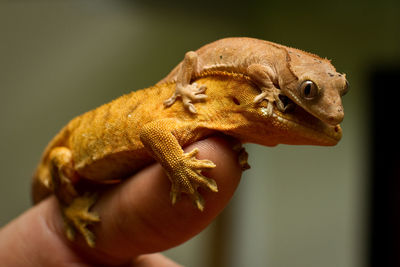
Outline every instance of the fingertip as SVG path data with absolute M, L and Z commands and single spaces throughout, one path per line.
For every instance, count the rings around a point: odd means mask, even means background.
M 132 266 L 139 267 L 157 266 L 170 267 L 180 267 L 183 265 L 179 265 L 163 255 L 159 253 L 154 253 L 156 254 L 142 255 L 140 256 L 135 259 L 132 265 Z

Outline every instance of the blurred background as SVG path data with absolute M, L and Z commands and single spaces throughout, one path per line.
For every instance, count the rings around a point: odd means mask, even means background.
M 0 226 L 4 225 L 30 207 L 30 178 L 46 144 L 71 118 L 131 91 L 153 85 L 165 76 L 183 57 L 185 52 L 220 38 L 232 36 L 246 36 L 269 40 L 306 50 L 331 59 L 338 71 L 346 73 L 352 89 L 344 98 L 345 116 L 342 126 L 344 134 L 341 142 L 336 147 L 286 146 L 282 145 L 272 148 L 247 145 L 252 169 L 244 173 L 241 184 L 230 204 L 217 220 L 201 234 L 184 244 L 165 253 L 176 261 L 186 266 L 275 266 L 324 267 L 399 266 L 397 254 L 399 213 L 396 204 L 400 161 L 398 154 L 399 142 L 396 116 L 400 92 L 397 80 L 400 76 L 400 2 L 395 0 L 367 1 L 258 1 L 254 0 L 221 2 L 205 0 L 191 3 L 185 1 L 19 1 L 0 1 L 0 167 L 3 172 L 0 182 Z

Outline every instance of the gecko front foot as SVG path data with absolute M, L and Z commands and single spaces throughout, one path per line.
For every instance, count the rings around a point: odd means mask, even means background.
M 203 93 L 206 91 L 206 86 L 204 85 L 199 86 L 196 82 L 192 84 L 182 85 L 177 84 L 176 86 L 176 90 L 172 96 L 166 100 L 164 101 L 164 105 L 167 107 L 171 106 L 176 100 L 177 98 L 181 97 L 185 108 L 187 108 L 191 113 L 195 113 L 197 112 L 193 104 L 193 102 L 204 100 L 207 96 L 207 95 Z
M 214 192 L 218 191 L 216 182 L 212 179 L 210 179 L 201 174 L 201 171 L 211 169 L 215 167 L 215 165 L 212 161 L 208 160 L 201 160 L 194 158 L 198 152 L 197 148 L 188 153 L 184 153 L 183 159 L 179 165 L 175 167 L 173 171 L 167 173 L 169 178 L 172 183 L 170 195 L 172 203 L 174 205 L 179 198 L 181 193 L 186 193 L 191 197 L 198 209 L 202 211 L 204 208 L 204 201 L 200 194 L 197 191 L 198 187 L 206 188 Z
M 90 194 L 88 193 L 84 195 L 76 198 L 69 205 L 62 208 L 62 212 L 64 216 L 65 227 L 68 240 L 74 241 L 76 232 L 77 230 L 84 238 L 87 243 L 90 247 L 95 247 L 95 237 L 93 233 L 87 228 L 89 224 L 90 225 L 100 221 L 100 218 L 97 213 L 88 211 L 97 199 L 97 194 Z

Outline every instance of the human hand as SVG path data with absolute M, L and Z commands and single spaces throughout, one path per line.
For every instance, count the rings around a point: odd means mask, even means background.
M 47 198 L 18 217 L 0 230 L 0 260 L 3 266 L 76 266 L 120 265 L 129 266 L 180 266 L 161 255 L 156 253 L 179 245 L 197 234 L 207 226 L 222 210 L 226 206 L 233 194 L 239 182 L 241 175 L 241 169 L 238 163 L 237 154 L 232 148 L 232 144 L 224 138 L 218 137 L 211 137 L 188 146 L 184 151 L 190 151 L 195 147 L 199 148 L 198 158 L 211 160 L 218 166 L 204 174 L 217 181 L 219 192 L 215 193 L 204 191 L 200 191 L 206 202 L 204 212 L 198 211 L 188 198 L 184 196 L 172 207 L 169 195 L 170 183 L 159 164 L 154 164 L 142 170 L 126 181 L 112 188 L 104 193 L 92 209 L 100 215 L 102 221 L 91 228 L 97 237 L 95 248 L 89 248 L 79 234 L 74 242 L 67 240 L 64 231 L 62 218 L 57 201 L 54 196 Z

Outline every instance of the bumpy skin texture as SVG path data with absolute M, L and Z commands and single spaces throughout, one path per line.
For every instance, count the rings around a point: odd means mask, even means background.
M 184 104 L 192 113 L 196 113 L 196 109 L 192 103 L 206 98 L 205 87 L 190 83 L 192 77 L 205 71 L 210 70 L 226 71 L 248 75 L 256 85 L 260 88 L 261 92 L 253 99 L 257 103 L 263 100 L 276 103 L 277 107 L 281 111 L 286 110 L 278 94 L 283 94 L 310 113 L 329 124 L 335 125 L 343 121 L 344 113 L 340 97 L 347 92 L 347 82 L 344 74 L 337 73 L 335 68 L 328 59 L 323 59 L 316 55 L 278 44 L 258 39 L 240 37 L 242 38 L 225 38 L 206 45 L 197 50 L 186 53 L 184 60 L 165 77 L 159 84 L 168 81 L 177 81 L 176 92 L 163 103 L 167 106 L 172 105 L 178 97 L 182 98 Z M 302 90 L 298 89 L 303 86 Z
M 171 183 L 171 199 L 174 204 L 182 193 L 187 194 L 201 211 L 204 207 L 204 202 L 197 190 L 200 186 L 217 193 L 218 189 L 216 182 L 204 176 L 201 171 L 215 167 L 214 163 L 208 160 L 196 160 L 197 149 L 184 154 L 182 147 L 217 133 L 221 133 L 234 137 L 242 143 L 250 142 L 268 146 L 274 146 L 280 143 L 298 145 L 334 145 L 340 140 L 342 132 L 338 124 L 327 123 L 299 105 L 291 103 L 291 109 L 286 109 L 287 103 L 278 108 L 278 103 L 263 97 L 254 102 L 263 90 L 253 76 L 232 72 L 217 70 L 205 70 L 200 73 L 190 73 L 190 78 L 200 90 L 202 95 L 207 87 L 207 98 L 196 104 L 196 113 L 188 112 L 183 105 L 176 104 L 165 107 L 162 103 L 177 90 L 178 82 L 173 81 L 161 83 L 152 87 L 125 95 L 92 111 L 86 113 L 74 119 L 50 142 L 43 155 L 33 180 L 33 197 L 35 204 L 53 192 L 59 200 L 66 225 L 67 237 L 72 240 L 77 231 L 84 236 L 89 246 L 95 246 L 95 236 L 88 230 L 87 225 L 99 222 L 100 218 L 89 209 L 96 200 L 98 188 L 111 183 L 117 183 L 156 160 L 162 165 Z M 243 169 L 247 168 L 247 154 L 238 145 L 239 161 Z M 274 88 L 274 92 L 278 97 L 286 90 Z M 310 103 L 317 105 L 318 101 L 314 99 Z M 304 89 L 301 85 L 299 91 Z M 346 86 L 344 81 L 341 86 Z

